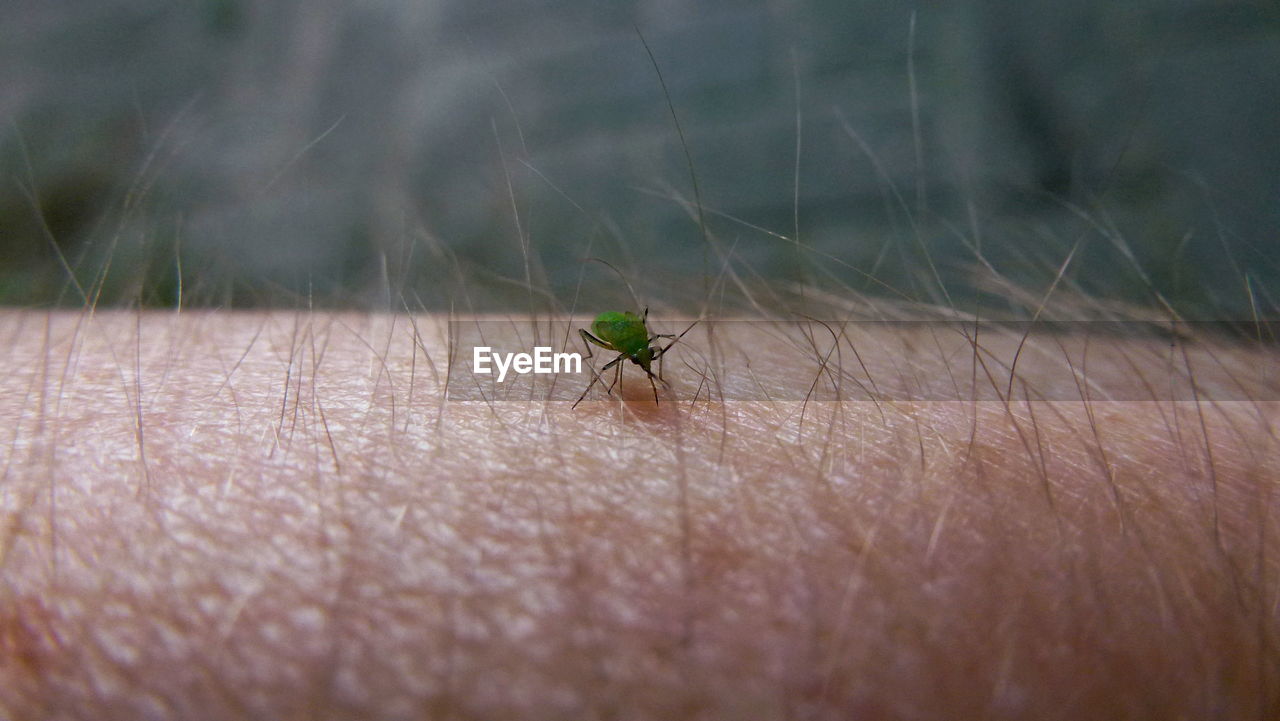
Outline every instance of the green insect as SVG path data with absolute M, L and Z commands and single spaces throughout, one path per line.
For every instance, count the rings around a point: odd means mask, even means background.
M 610 311 L 599 314 L 591 324 L 592 333 L 584 329 L 578 329 L 587 350 L 587 358 L 593 357 L 592 344 L 613 352 L 618 352 L 618 356 L 602 367 L 600 373 L 593 371 L 593 379 L 575 403 L 574 408 L 584 399 L 596 382 L 601 381 L 601 373 L 628 359 L 640 367 L 646 373 L 654 393 L 655 403 L 659 402 L 655 380 L 669 388 L 669 384 L 661 376 L 661 365 L 657 376 L 652 371 L 652 364 L 668 351 L 685 334 L 650 334 L 647 324 L 648 308 L 641 317 L 629 312 Z M 613 387 L 619 383 L 621 378 L 621 367 L 619 367 L 614 381 L 608 387 L 607 392 L 611 394 Z M 670 338 L 675 340 L 665 346 L 654 345 L 656 340 Z

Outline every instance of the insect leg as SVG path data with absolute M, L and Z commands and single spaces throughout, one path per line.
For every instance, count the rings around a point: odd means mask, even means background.
M 622 370 L 621 362 L 627 357 L 625 354 L 619 354 L 619 356 L 602 367 L 601 372 L 602 374 L 612 367 L 617 366 L 614 381 L 610 384 L 606 390 L 607 394 L 612 395 L 612 390 L 620 383 Z
M 659 404 L 658 392 L 656 386 L 654 382 L 654 376 L 650 371 L 647 375 L 654 395 L 655 405 Z M 664 386 L 669 385 L 663 379 Z M 661 365 L 660 367 L 660 373 L 661 371 Z M 660 377 L 659 380 L 662 380 Z
M 590 345 L 594 344 L 607 349 L 612 350 L 610 347 L 588 332 L 584 329 L 578 329 L 587 352 L 586 359 L 589 360 L 595 356 Z M 573 405 L 571 409 L 575 408 L 584 399 L 596 382 L 603 382 L 599 373 L 597 373 L 591 364 L 587 362 L 587 366 L 591 371 L 593 376 L 592 380 L 579 398 Z M 608 365 L 604 366 L 607 370 Z M 616 363 L 616 360 L 611 363 Z
M 606 393 L 612 396 L 612 390 L 620 380 L 621 368 L 618 364 L 627 357 L 621 353 L 618 357 L 603 366 L 598 373 L 592 367 L 593 379 L 571 408 L 575 408 L 584 399 L 596 382 L 604 383 L 602 375 L 612 367 L 618 366 L 618 371 L 616 379 L 606 387 Z M 590 351 L 588 350 L 589 356 L 590 358 Z
M 601 380 L 600 375 L 592 369 L 593 374 L 593 378 L 581 395 L 575 402 L 571 408 L 571 409 L 575 408 L 584 399 L 596 382 Z
M 658 347 L 653 354 L 653 359 L 658 360 L 659 366 L 658 378 L 664 382 L 662 375 L 663 365 L 661 360 L 662 354 L 666 352 L 666 348 Z M 648 343 L 651 347 L 656 340 L 664 338 L 675 338 L 675 334 L 654 334 L 648 339 Z
M 588 357 L 591 357 L 591 351 L 590 344 L 596 345 L 607 350 L 616 350 L 615 348 L 596 337 L 584 329 L 579 328 L 579 333 L 588 349 Z

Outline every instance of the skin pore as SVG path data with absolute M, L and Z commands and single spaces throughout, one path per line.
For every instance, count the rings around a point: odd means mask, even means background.
M 720 333 L 721 349 L 749 354 L 752 375 L 781 398 L 653 402 L 648 382 L 631 368 L 618 398 L 546 403 L 448 400 L 444 391 L 449 351 L 443 316 L 311 313 L 5 311 L 0 318 L 6 372 L 0 380 L 0 713 L 7 718 L 429 718 L 433 719 L 1270 718 L 1280 709 L 1276 481 L 1280 479 L 1275 382 L 1261 400 L 1072 400 L 1065 390 L 1049 400 L 803 400 L 821 365 L 786 366 L 769 339 Z M 940 374 L 959 360 L 929 361 L 926 343 L 909 353 L 867 328 L 857 345 L 874 378 Z M 1204 384 L 1249 379 L 1277 363 L 1271 346 L 1234 348 L 1211 341 L 1224 365 L 1197 371 Z M 703 378 L 674 363 L 665 375 L 686 399 Z M 1048 361 L 1029 352 L 1018 367 L 1030 374 Z M 1127 349 L 1130 358 L 1162 350 L 1151 341 Z

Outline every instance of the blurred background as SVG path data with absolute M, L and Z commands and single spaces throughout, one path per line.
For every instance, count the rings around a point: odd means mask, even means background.
M 1060 287 L 1119 303 L 1165 306 L 1199 318 L 1273 314 L 1280 296 L 1280 1 L 1211 0 L 972 0 L 932 3 L 837 0 L 574 2 L 151 0 L 6 0 L 0 17 L 0 304 L 126 304 L 243 307 L 270 305 L 505 310 L 629 305 L 629 294 L 597 256 L 616 266 L 645 302 L 693 309 L 723 277 L 732 293 L 762 288 L 781 300 L 803 288 L 835 298 L 865 295 L 978 308 L 1043 295 L 1070 256 Z M 683 131 L 697 190 L 657 71 L 636 29 L 651 49 Z

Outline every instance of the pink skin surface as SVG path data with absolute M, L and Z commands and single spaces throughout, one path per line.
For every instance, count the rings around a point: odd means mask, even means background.
M 673 364 L 659 405 L 641 373 L 629 375 L 616 398 L 570 403 L 459 402 L 445 399 L 446 341 L 442 317 L 291 313 L 4 313 L 0 317 L 7 373 L 0 377 L 0 714 L 10 718 L 774 719 L 791 718 L 1261 718 L 1274 716 L 1280 696 L 1276 484 L 1280 477 L 1276 402 L 985 401 L 959 402 L 748 400 L 678 402 L 668 397 L 705 380 Z M 750 348 L 753 376 L 783 394 L 812 383 L 817 367 L 784 366 L 767 339 L 725 338 L 726 349 Z M 866 366 L 929 373 L 935 360 L 864 342 Z M 1276 363 L 1273 351 L 1224 352 L 1228 377 Z

